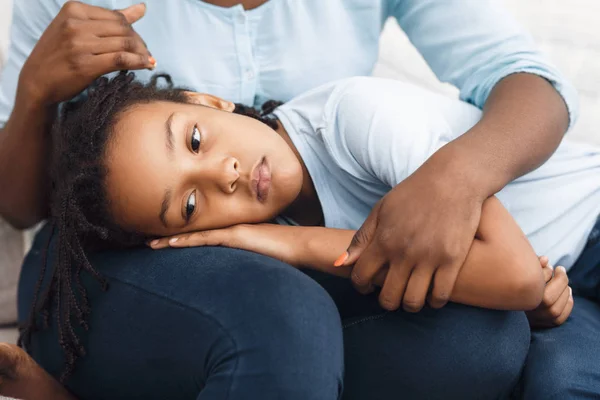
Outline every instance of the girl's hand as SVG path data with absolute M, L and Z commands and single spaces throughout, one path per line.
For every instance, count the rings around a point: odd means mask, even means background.
M 542 302 L 539 307 L 526 313 L 527 317 L 532 328 L 550 328 L 558 326 L 564 323 L 570 315 L 574 305 L 572 290 L 568 285 L 568 279 L 566 271 L 564 267 L 560 266 L 555 269 L 549 264 L 548 257 L 540 257 L 540 262 L 543 269 L 545 279 L 547 283 L 545 288 Z
M 88 86 L 99 76 L 115 71 L 126 69 L 154 69 L 155 62 L 139 35 L 130 26 L 144 16 L 146 8 L 144 4 L 138 4 L 119 11 L 108 10 L 74 1 L 68 1 L 42 35 L 24 65 L 20 75 L 19 93 L 26 96 L 28 101 L 40 106 L 50 106 L 70 99 Z
M 251 251 L 278 259 L 294 266 L 298 266 L 300 246 L 295 243 L 296 236 L 300 231 L 292 227 L 266 223 L 262 224 L 242 224 L 222 229 L 195 232 L 180 234 L 151 241 L 148 245 L 154 249 L 160 249 L 168 247 L 174 248 L 204 246 L 220 246 Z

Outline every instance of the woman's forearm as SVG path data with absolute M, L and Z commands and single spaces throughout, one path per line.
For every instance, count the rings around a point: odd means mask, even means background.
M 451 300 L 458 303 L 488 308 L 511 310 L 523 310 L 535 308 L 541 300 L 544 286 L 541 267 L 535 254 L 524 235 L 507 211 L 502 206 L 497 199 L 493 198 L 484 203 L 480 227 L 466 260 L 459 274 Z M 299 242 L 304 245 L 297 253 L 297 265 L 348 278 L 352 271 L 352 267 L 334 267 L 333 264 L 337 257 L 345 251 L 355 232 L 351 230 L 342 230 L 318 227 L 293 227 L 301 230 Z M 385 278 L 385 271 L 375 277 L 374 283 L 381 286 Z
M 509 182 L 537 168 L 551 156 L 561 141 L 569 125 L 569 114 L 565 103 L 560 95 L 550 83 L 543 78 L 527 73 L 518 73 L 506 77 L 497 83 L 486 102 L 481 120 L 467 132 L 443 147 L 430 158 L 427 165 L 441 173 L 441 178 L 450 181 L 452 177 L 460 177 L 461 184 L 480 198 L 486 198 L 498 192 Z
M 55 115 L 55 107 L 48 107 L 40 105 L 30 97 L 22 93 L 17 95 L 15 106 L 11 115 L 4 128 L 0 130 L 0 185 L 3 191 L 0 197 L 0 215 L 15 227 L 20 228 L 27 228 L 44 218 L 47 212 L 48 181 L 47 176 L 48 157 L 51 143 L 49 131 Z

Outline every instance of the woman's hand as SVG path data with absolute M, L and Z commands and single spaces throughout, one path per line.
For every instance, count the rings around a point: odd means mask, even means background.
M 450 298 L 458 275 L 473 242 L 480 219 L 484 199 L 474 194 L 472 190 L 446 178 L 435 168 L 425 169 L 421 168 L 410 177 L 395 187 L 376 205 L 367 219 L 354 237 L 348 251 L 338 259 L 338 265 L 354 265 L 351 279 L 360 292 L 365 293 L 371 291 L 373 277 L 382 269 L 389 265 L 389 271 L 379 297 L 382 308 L 394 311 L 402 304 L 406 311 L 417 312 L 422 308 L 429 293 L 429 304 L 436 309 L 444 306 Z
M 547 257 L 540 257 L 540 262 L 542 266 L 546 283 L 542 303 L 534 310 L 526 312 L 527 317 L 532 328 L 550 328 L 558 326 L 564 323 L 568 318 L 571 313 L 574 306 L 574 300 L 572 294 L 572 290 L 568 285 L 569 282 L 565 268 L 560 266 L 555 269 L 550 265 Z
M 83 90 L 98 77 L 104 74 L 124 69 L 133 69 L 154 68 L 155 62 L 139 35 L 132 29 L 131 24 L 142 18 L 145 12 L 145 4 L 137 4 L 120 11 L 113 11 L 73 1 L 68 1 L 42 35 L 24 65 L 20 75 L 19 92 L 27 96 L 28 101 L 40 106 L 49 106 L 68 100 Z
M 168 247 L 174 248 L 204 246 L 221 246 L 251 251 L 275 258 L 294 266 L 298 266 L 299 252 L 302 246 L 295 244 L 295 236 L 300 234 L 301 230 L 294 227 L 265 223 L 263 224 L 241 224 L 227 228 L 181 234 L 154 240 L 148 244 L 154 249 L 160 249 Z

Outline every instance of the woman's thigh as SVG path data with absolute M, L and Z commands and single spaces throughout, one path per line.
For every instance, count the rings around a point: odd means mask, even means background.
M 347 281 L 334 277 L 321 276 L 311 273 L 328 291 L 335 301 L 343 320 L 345 357 L 344 400 L 363 399 L 375 400 L 392 398 L 461 399 L 505 398 L 512 392 L 517 383 L 526 358 L 530 339 L 530 329 L 524 313 L 488 310 L 451 303 L 439 310 L 427 308 L 415 314 L 402 311 L 388 312 L 379 307 L 376 293 L 365 296 L 358 294 Z
M 257 254 L 221 248 L 197 248 L 193 249 L 155 251 L 144 249 L 102 253 L 93 257 L 92 263 L 109 279 L 109 290 L 103 293 L 93 279 L 84 279 L 90 297 L 91 311 L 89 332 L 80 332 L 88 354 L 76 362 L 75 372 L 68 382 L 68 387 L 83 398 L 255 399 L 261 398 L 312 399 L 337 399 L 341 386 L 343 367 L 343 352 L 340 320 L 333 303 L 325 291 L 311 279 L 289 266 Z M 54 323 L 51 328 L 34 334 L 31 348 L 34 358 L 55 376 L 59 375 L 63 362 Z M 19 312 L 21 321 L 26 319 L 31 303 L 33 288 L 41 266 L 40 247 L 43 238 L 38 239 L 23 268 L 19 293 Z

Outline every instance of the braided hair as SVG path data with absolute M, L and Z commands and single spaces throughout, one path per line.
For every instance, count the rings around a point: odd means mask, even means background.
M 123 71 L 111 79 L 104 77 L 98 79 L 87 91 L 87 96 L 83 99 L 62 104 L 59 115 L 52 129 L 53 147 L 50 174 L 52 189 L 49 222 L 52 226 L 51 232 L 43 251 L 41 271 L 36 285 L 29 318 L 19 336 L 19 345 L 29 351 L 32 335 L 37 329 L 41 318 L 42 329 L 49 327 L 51 315 L 57 328 L 59 343 L 65 355 L 65 365 L 60 378 L 62 383 L 72 374 L 76 360 L 85 355 L 85 349 L 73 327 L 73 321 L 88 331 L 87 319 L 91 310 L 87 293 L 81 277 L 83 271 L 91 275 L 101 286 L 102 290 L 107 290 L 108 282 L 89 261 L 86 252 L 107 248 L 124 248 L 143 244 L 149 238 L 140 233 L 127 231 L 119 227 L 110 215 L 105 185 L 107 170 L 105 163 L 106 150 L 118 118 L 134 105 L 159 101 L 179 103 L 190 103 L 184 88 L 175 88 L 169 75 L 163 74 L 154 75 L 147 85 L 135 80 L 134 73 Z M 281 102 L 268 101 L 261 111 L 237 103 L 234 112 L 256 119 L 276 130 L 278 121 L 270 114 Z M 57 232 L 56 255 L 49 285 L 40 293 L 46 270 L 48 247 Z M 158 87 L 158 83 L 162 77 L 168 85 Z

